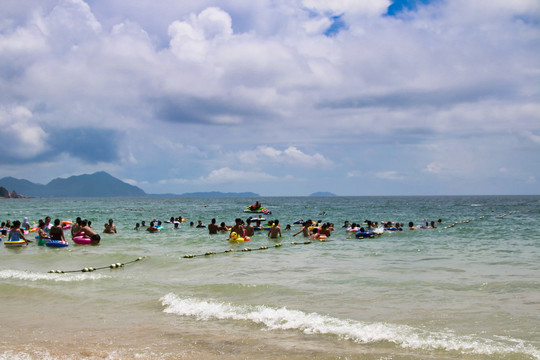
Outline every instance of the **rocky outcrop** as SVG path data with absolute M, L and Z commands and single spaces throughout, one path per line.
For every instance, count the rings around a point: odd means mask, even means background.
M 28 197 L 19 194 L 14 190 L 10 193 L 5 187 L 1 187 L 0 185 L 0 198 L 26 198 Z
M 0 198 L 10 198 L 10 194 L 8 190 L 4 187 L 0 187 Z

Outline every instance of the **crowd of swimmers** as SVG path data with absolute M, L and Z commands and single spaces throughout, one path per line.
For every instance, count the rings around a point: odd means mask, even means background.
M 32 232 L 36 233 L 35 238 L 38 242 L 38 245 L 44 245 L 47 240 L 56 240 L 66 242 L 66 236 L 63 230 L 69 230 L 72 238 L 79 236 L 89 238 L 92 244 L 99 244 L 101 237 L 92 227 L 92 222 L 86 219 L 77 218 L 74 223 L 70 220 L 62 221 L 58 219 L 53 220 L 48 216 L 43 219 L 39 219 L 37 225 L 33 227 L 25 216 L 23 222 L 16 220 L 12 222 L 8 220 L 0 224 L 0 237 L 6 237 L 6 240 L 11 242 L 23 240 L 25 243 L 35 242 L 27 236 Z M 109 219 L 104 225 L 103 233 L 115 234 L 117 231 L 113 219 Z
M 366 220 L 362 223 L 351 223 L 347 221 L 344 222 L 343 228 L 346 228 L 348 232 L 365 232 L 375 230 L 377 229 L 387 231 L 404 231 L 404 223 L 395 222 L 391 221 L 384 221 L 380 223 L 369 220 Z M 442 223 L 442 219 L 438 219 L 437 222 L 433 221 L 429 222 L 424 218 L 421 225 L 415 225 L 412 221 L 408 223 L 408 229 L 411 230 L 429 229 L 433 229 L 437 228 L 437 225 Z
M 78 217 L 75 222 L 56 219 L 52 222 L 49 216 L 44 219 L 40 219 L 37 226 L 32 228 L 26 216 L 22 222 L 18 220 L 2 222 L 0 228 L 2 237 L 8 236 L 9 241 L 23 240 L 27 242 L 33 242 L 23 235 L 28 235 L 29 231 L 37 231 L 36 238 L 41 246 L 44 240 L 58 240 L 65 241 L 64 230 L 69 229 L 72 237 L 81 236 L 91 238 L 92 244 L 98 244 L 101 239 L 100 235 L 93 229 L 91 221 Z M 250 217 L 245 220 L 237 218 L 233 225 L 227 225 L 224 221 L 219 224 L 214 217 L 209 224 L 205 226 L 202 221 L 198 220 L 196 226 L 193 221 L 189 222 L 189 227 L 206 228 L 211 235 L 222 233 L 234 233 L 241 238 L 253 236 L 256 231 L 266 230 L 269 238 L 278 238 L 283 236 L 280 221 L 276 219 L 267 221 L 260 215 L 256 217 Z M 395 231 L 429 229 L 434 229 L 443 221 L 440 219 L 428 222 L 425 218 L 419 226 L 410 221 L 407 227 L 402 223 L 390 221 L 377 222 L 369 220 L 362 222 L 353 222 L 345 221 L 343 227 L 348 232 L 367 234 L 373 231 Z M 333 223 L 299 219 L 294 225 L 301 225 L 300 229 L 291 236 L 295 237 L 301 233 L 304 238 L 317 239 L 326 239 L 330 237 L 335 228 Z M 145 220 L 135 224 L 134 230 L 144 229 L 149 232 L 157 232 L 163 229 L 163 222 L 156 219 L 152 219 L 147 227 Z M 104 226 L 103 233 L 116 234 L 117 230 L 112 218 Z M 180 215 L 164 222 L 172 224 L 176 229 L 180 228 L 180 224 L 187 221 Z M 285 226 L 284 232 L 292 229 L 290 224 Z

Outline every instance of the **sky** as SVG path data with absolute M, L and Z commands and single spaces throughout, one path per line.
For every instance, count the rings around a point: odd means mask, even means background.
M 154 1 L 150 0 L 0 0 L 0 174 L 44 184 L 55 178 L 104 171 L 149 193 L 182 193 L 203 191 L 254 192 L 264 196 L 303 196 L 322 191 L 344 196 L 369 195 L 465 195 L 540 194 L 540 2 L 536 0 L 253 0 Z

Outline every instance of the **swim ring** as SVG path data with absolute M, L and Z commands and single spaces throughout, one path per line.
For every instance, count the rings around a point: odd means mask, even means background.
M 229 241 L 235 241 L 239 242 L 244 241 L 250 241 L 250 238 L 246 236 L 245 238 L 239 237 L 237 233 L 236 232 L 232 232 L 230 235 Z
M 59 240 L 50 240 L 45 243 L 45 245 L 48 247 L 66 247 L 69 245 L 67 241 Z
M 73 239 L 74 243 L 84 245 L 93 243 L 90 237 L 86 237 L 81 235 L 80 235 L 73 237 Z
M 7 247 L 21 247 L 28 244 L 27 243 L 25 240 L 19 239 L 21 240 L 14 241 L 10 241 L 8 240 L 4 242 L 4 245 Z
M 356 238 L 372 238 L 377 234 L 374 232 L 368 231 L 366 232 L 358 232 L 355 234 Z

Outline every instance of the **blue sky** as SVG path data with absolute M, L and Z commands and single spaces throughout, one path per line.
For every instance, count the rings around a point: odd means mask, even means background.
M 66 0 L 5 0 L 0 6 L 0 177 L 13 176 L 44 184 L 57 177 L 105 171 L 150 193 L 179 193 L 199 191 L 254 192 L 269 196 L 307 195 L 317 191 L 329 191 L 339 195 L 540 194 L 540 4 L 537 0 L 495 1 L 438 0 L 434 1 L 263 0 L 250 2 L 234 0 L 183 2 L 176 1 Z

